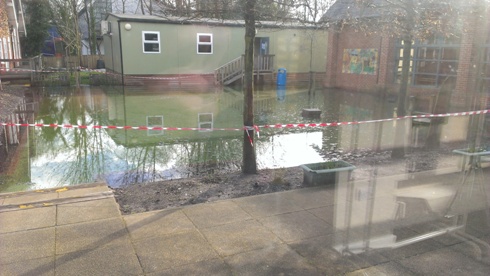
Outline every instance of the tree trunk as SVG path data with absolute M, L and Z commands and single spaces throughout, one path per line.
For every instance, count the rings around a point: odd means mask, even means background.
M 73 0 L 72 5 L 73 23 L 75 31 L 75 42 L 74 49 L 76 50 L 76 54 L 79 62 L 78 66 L 76 66 L 75 71 L 75 77 L 76 87 L 79 88 L 80 86 L 80 73 L 78 69 L 80 67 L 82 58 L 81 51 L 80 46 L 81 48 L 81 35 L 78 26 L 79 26 L 78 17 L 77 2 Z
M 397 113 L 398 117 L 406 115 L 406 111 L 407 93 L 409 82 L 410 67 L 412 44 L 412 40 L 411 36 L 407 35 L 402 39 L 403 45 L 402 74 L 402 76 L 398 98 Z M 391 158 L 403 158 L 405 154 L 406 144 L 406 130 L 405 123 L 399 123 L 395 129 L 395 136 L 394 147 L 392 151 Z
M 251 127 L 254 125 L 253 102 L 253 94 L 254 90 L 253 85 L 253 68 L 255 29 L 255 8 L 256 0 L 247 0 L 245 4 L 244 14 L 245 24 L 245 49 L 244 82 L 244 97 L 243 118 L 244 126 Z M 248 174 L 253 174 L 257 173 L 257 169 L 255 149 L 253 144 L 254 138 L 254 128 L 244 129 L 243 146 L 243 159 L 242 172 Z

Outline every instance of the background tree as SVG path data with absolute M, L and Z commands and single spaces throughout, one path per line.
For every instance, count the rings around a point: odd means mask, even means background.
M 22 38 L 21 42 L 23 55 L 29 57 L 35 56 L 40 54 L 44 46 L 44 43 L 48 36 L 48 30 L 51 26 L 50 19 L 52 16 L 51 14 L 48 0 L 32 0 L 25 2 L 26 24 L 26 31 L 28 35 Z
M 292 12 L 294 19 L 302 24 L 306 25 L 309 27 L 314 27 L 313 30 L 308 28 L 304 30 L 305 34 L 306 34 L 310 41 L 309 66 L 310 67 L 309 74 L 309 86 L 308 90 L 310 98 L 313 93 L 315 88 L 315 80 L 314 78 L 315 72 L 313 72 L 313 54 L 315 41 L 317 40 L 316 33 L 317 29 L 325 29 L 328 27 L 325 21 L 321 20 L 321 19 L 328 9 L 336 0 L 297 0 L 292 4 L 295 8 Z
M 96 19 L 94 5 L 93 0 L 84 0 L 83 3 L 83 11 L 85 19 L 87 23 L 88 38 L 89 50 L 90 54 L 96 54 L 97 52 L 98 45 L 97 44 L 97 39 L 96 24 L 100 24 L 100 22 L 96 22 Z
M 256 0 L 246 0 L 244 7 L 245 31 L 245 48 L 244 86 L 244 101 L 243 118 L 244 126 L 249 127 L 254 126 L 253 99 L 254 86 L 253 88 L 254 52 L 255 29 L 256 20 L 255 16 L 256 10 Z M 256 155 L 255 149 L 253 146 L 254 136 L 254 132 L 253 128 L 244 130 L 243 149 L 243 157 L 242 172 L 251 174 L 257 172 Z
M 74 55 L 78 57 L 79 62 L 76 66 L 78 67 L 81 62 L 81 34 L 79 26 L 78 16 L 83 7 L 83 2 L 76 0 L 49 0 L 52 13 L 53 13 L 53 21 L 63 39 L 67 56 Z M 79 86 L 80 82 L 80 78 L 78 70 L 75 70 L 76 85 Z

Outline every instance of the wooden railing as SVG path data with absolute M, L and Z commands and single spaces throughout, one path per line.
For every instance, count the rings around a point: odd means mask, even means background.
M 268 73 L 272 72 L 274 67 L 274 59 L 275 55 L 256 55 L 258 56 L 254 56 L 254 71 L 259 74 L 263 72 Z
M 214 70 L 215 82 L 216 85 L 227 85 L 243 77 L 244 63 L 244 55 L 229 62 L 218 68 Z M 272 73 L 274 66 L 274 55 L 259 55 L 254 57 L 254 73 L 257 74 Z
M 215 69 L 214 73 L 215 79 L 215 84 L 218 85 L 226 85 L 242 77 L 243 73 L 244 64 L 244 60 L 243 56 L 241 56 L 227 63 L 216 69 Z
M 81 57 L 73 56 L 64 56 L 60 57 L 50 56 L 43 56 L 42 59 L 45 67 L 48 68 L 67 68 L 67 69 L 79 67 L 80 66 L 89 69 L 97 69 L 97 65 L 98 65 L 97 61 L 103 59 L 103 56 L 95 55 L 82 55 Z

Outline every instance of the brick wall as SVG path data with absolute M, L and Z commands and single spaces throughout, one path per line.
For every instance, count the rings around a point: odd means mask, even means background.
M 378 63 L 376 74 L 358 74 L 342 73 L 342 66 L 344 49 L 378 49 L 378 54 L 380 54 L 384 43 L 380 35 L 366 35 L 346 26 L 340 33 L 335 33 L 335 31 L 330 31 L 328 43 L 327 62 L 327 75 L 325 79 L 325 86 L 330 87 L 335 87 L 352 90 L 360 91 L 373 88 L 379 85 L 380 77 L 380 69 L 383 68 L 382 74 L 383 74 L 382 80 L 386 80 L 386 65 L 382 66 Z M 383 54 L 383 61 L 387 62 L 388 53 Z

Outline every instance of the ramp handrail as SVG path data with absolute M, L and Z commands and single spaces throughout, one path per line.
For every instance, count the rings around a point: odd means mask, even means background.
M 225 85 L 237 79 L 243 75 L 244 63 L 244 56 L 242 55 L 225 64 L 214 70 L 215 84 L 218 85 Z M 266 72 L 272 72 L 274 67 L 274 59 L 275 55 L 255 55 L 254 58 L 254 73 L 258 73 L 258 74 Z

